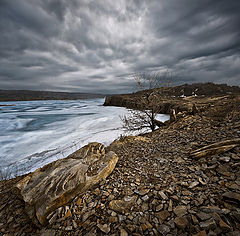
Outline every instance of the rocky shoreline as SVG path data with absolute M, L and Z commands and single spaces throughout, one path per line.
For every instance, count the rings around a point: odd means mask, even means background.
M 34 223 L 26 209 L 26 202 L 16 184 L 22 181 L 26 176 L 0 182 L 0 235 L 40 235 L 44 236 L 61 235 L 118 235 L 122 236 L 133 235 L 193 235 L 197 236 L 208 235 L 225 235 L 232 236 L 240 234 L 240 147 L 239 143 L 240 135 L 240 95 L 225 95 L 223 96 L 214 96 L 177 98 L 178 106 L 190 108 L 195 103 L 198 109 L 198 113 L 193 115 L 188 109 L 179 109 L 168 99 L 170 106 L 178 111 L 177 120 L 153 132 L 139 136 L 131 136 L 118 139 L 105 149 L 104 153 L 116 153 L 118 161 L 113 171 L 106 179 L 101 180 L 84 193 L 74 196 L 72 200 L 53 210 L 47 218 L 47 224 L 39 225 Z M 85 147 L 86 152 L 92 152 L 91 145 Z

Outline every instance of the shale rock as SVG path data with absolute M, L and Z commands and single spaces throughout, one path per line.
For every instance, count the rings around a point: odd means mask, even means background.
M 112 200 L 109 204 L 109 208 L 117 212 L 125 214 L 123 213 L 125 213 L 129 211 L 131 207 L 135 204 L 136 198 L 134 195 L 133 197 L 131 197 L 128 201 L 124 200 Z
M 87 145 L 66 158 L 56 161 L 38 169 L 24 178 L 16 185 L 19 190 L 26 205 L 26 210 L 31 218 L 35 223 L 46 224 L 48 215 L 52 213 L 57 208 L 64 205 L 96 184 L 106 179 L 108 175 L 112 172 L 118 160 L 117 155 L 113 152 L 109 152 L 105 154 L 105 150 L 102 144 L 96 143 L 92 143 Z
M 188 221 L 186 217 L 176 217 L 174 221 L 174 222 L 178 228 L 183 230 L 184 229 L 187 227 L 188 223 Z
M 181 205 L 177 206 L 174 210 L 174 213 L 178 216 L 182 216 L 186 214 L 187 214 L 187 207 L 186 206 L 182 206 Z
M 236 202 L 236 203 L 240 204 L 240 194 L 232 192 L 227 192 L 223 194 L 223 198 L 227 200 L 226 201 L 232 202 Z

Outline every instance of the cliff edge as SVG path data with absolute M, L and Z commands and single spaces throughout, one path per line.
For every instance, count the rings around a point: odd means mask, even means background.
M 240 87 L 236 86 L 229 86 L 225 84 L 203 83 L 197 83 L 190 85 L 186 84 L 181 86 L 169 87 L 156 88 L 151 90 L 145 90 L 130 94 L 122 94 L 110 96 L 106 97 L 104 104 L 104 106 L 117 106 L 124 107 L 132 109 L 138 109 L 140 104 L 139 103 L 139 99 L 149 93 L 154 92 L 154 96 L 158 97 L 159 103 L 159 112 L 165 114 L 169 114 L 170 110 L 175 108 L 176 112 L 190 111 L 192 108 L 194 102 L 200 109 L 207 104 L 209 104 L 211 98 L 215 98 L 219 97 L 232 95 L 236 95 L 240 94 Z

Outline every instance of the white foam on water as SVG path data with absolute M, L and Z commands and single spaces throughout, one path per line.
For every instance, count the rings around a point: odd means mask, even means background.
M 125 132 L 122 129 L 122 123 L 120 117 L 128 113 L 127 109 L 119 107 L 103 107 L 104 99 L 95 99 L 93 100 L 57 101 L 49 101 L 9 102 L 4 104 L 15 104 L 15 106 L 0 107 L 0 143 L 1 147 L 0 152 L 0 169 L 2 172 L 11 170 L 12 175 L 21 175 L 33 171 L 42 166 L 58 159 L 63 158 L 90 142 L 99 142 L 108 145 Z M 168 119 L 168 115 L 159 114 L 158 120 L 164 121 Z

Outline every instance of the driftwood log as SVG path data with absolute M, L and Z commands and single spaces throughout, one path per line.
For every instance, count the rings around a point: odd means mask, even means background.
M 230 150 L 235 147 L 240 145 L 240 139 L 231 139 L 233 140 L 228 140 L 219 142 L 209 145 L 203 147 L 199 149 L 195 150 L 190 153 L 190 156 L 197 160 L 203 157 L 206 157 L 211 155 L 220 154 Z

